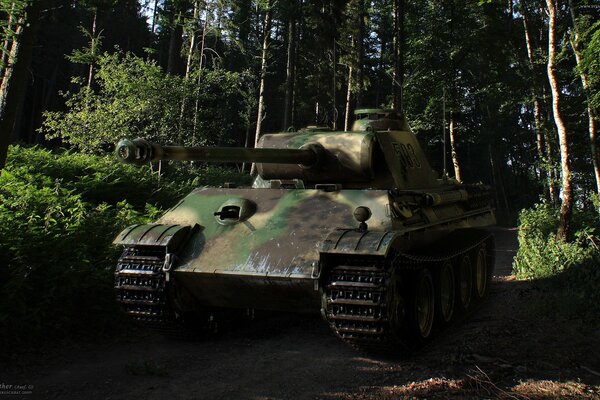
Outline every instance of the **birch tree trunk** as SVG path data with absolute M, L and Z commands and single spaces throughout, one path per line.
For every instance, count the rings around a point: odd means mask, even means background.
M 567 130 L 560 112 L 560 88 L 557 80 L 556 67 L 556 36 L 557 12 L 555 0 L 546 0 L 549 21 L 548 26 L 548 56 L 547 73 L 552 95 L 552 105 L 554 120 L 558 133 L 560 152 L 562 179 L 562 198 L 560 210 L 560 218 L 559 227 L 557 233 L 557 238 L 563 241 L 567 239 L 570 229 L 570 222 L 572 211 L 572 198 L 571 175 L 568 158 L 569 158 L 569 147 L 567 139 Z
M 350 115 L 351 111 L 352 83 L 353 85 L 353 67 L 350 65 L 348 69 L 348 84 L 346 98 L 345 112 L 344 127 L 344 131 L 348 131 L 350 127 L 350 123 L 351 119 Z
M 268 50 L 270 41 L 271 31 L 272 13 L 271 0 L 267 0 L 267 7 L 264 22 L 264 33 L 262 51 L 260 81 L 258 105 L 257 120 L 254 143 L 254 147 L 256 147 L 260 138 L 263 118 L 264 120 L 264 99 L 268 61 Z M 256 171 L 256 165 L 254 162 L 251 169 L 251 175 L 254 175 Z
M 462 180 L 459 162 L 456 149 L 456 144 L 455 121 L 455 114 L 452 112 L 450 112 L 450 121 L 449 132 L 451 148 L 451 155 L 454 169 L 455 177 L 456 181 L 462 182 Z
M 96 51 L 97 42 L 96 41 L 97 21 L 98 9 L 97 6 L 94 10 L 91 33 L 91 49 L 92 55 L 95 55 Z M 92 84 L 94 69 L 94 62 L 92 61 L 89 65 L 87 86 L 89 90 Z
M 199 1 L 194 1 L 194 9 L 192 29 L 190 33 L 190 40 L 186 65 L 185 78 L 188 79 L 191 71 L 194 49 L 195 49 L 196 41 L 197 28 L 199 16 L 199 7 L 200 9 Z
M 600 155 L 598 147 L 598 141 L 596 129 L 596 114 L 590 103 L 589 88 L 590 87 L 587 75 L 580 67 L 581 61 L 581 54 L 579 48 L 579 34 L 577 26 L 575 13 L 572 0 L 569 0 L 569 7 L 571 14 L 573 29 L 573 37 L 571 40 L 571 47 L 574 53 L 584 92 L 587 99 L 588 127 L 590 142 L 590 147 L 596 183 L 596 191 L 599 197 L 600 195 Z

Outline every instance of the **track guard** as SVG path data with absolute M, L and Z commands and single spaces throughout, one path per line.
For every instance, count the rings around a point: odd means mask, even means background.
M 391 231 L 362 231 L 354 229 L 337 229 L 329 234 L 325 240 L 321 243 L 320 250 L 320 254 L 337 255 L 361 255 L 380 256 L 385 257 L 393 247 L 400 235 L 399 233 Z
M 138 224 L 130 226 L 122 231 L 114 240 L 112 244 L 119 245 L 123 245 L 127 247 L 138 246 L 157 246 L 166 247 L 167 253 L 171 253 L 180 249 L 190 235 L 197 226 L 172 225 L 154 224 Z

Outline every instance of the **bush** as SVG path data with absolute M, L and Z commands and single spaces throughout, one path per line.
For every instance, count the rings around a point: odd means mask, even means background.
M 45 112 L 42 130 L 48 139 L 59 138 L 80 151 L 93 152 L 105 150 L 124 137 L 139 136 L 166 144 L 193 145 L 235 143 L 239 141 L 246 129 L 248 114 L 247 98 L 254 95 L 248 88 L 249 76 L 243 73 L 206 69 L 194 72 L 188 79 L 167 74 L 157 64 L 131 54 L 113 53 L 100 56 L 96 78 L 96 91 L 76 81 L 80 86 L 80 90 L 65 94 L 68 112 Z
M 514 261 L 513 270 L 518 279 L 537 280 L 547 292 L 545 309 L 552 312 L 561 311 L 567 314 L 589 316 L 597 320 L 600 310 L 600 256 L 598 234 L 593 227 L 598 221 L 598 216 L 594 210 L 584 212 L 577 209 L 573 216 L 574 235 L 571 241 L 565 242 L 556 239 L 555 233 L 559 222 L 559 211 L 547 204 L 538 204 L 534 208 L 523 210 L 520 215 L 519 240 L 519 249 Z
M 173 169 L 174 179 L 164 178 L 159 187 L 156 175 L 147 168 L 136 168 L 118 163 L 111 157 L 100 157 L 70 153 L 54 154 L 46 150 L 14 146 L 10 148 L 7 167 L 0 176 L 0 343 L 11 346 L 11 350 L 35 343 L 43 344 L 44 340 L 81 333 L 98 335 L 113 332 L 120 324 L 113 293 L 113 269 L 120 250 L 110 244 L 119 231 L 131 224 L 150 222 L 163 208 L 171 206 L 194 185 L 203 183 L 204 178 L 188 174 L 183 169 Z M 210 178 L 237 181 L 243 180 L 237 174 L 217 168 L 208 168 Z

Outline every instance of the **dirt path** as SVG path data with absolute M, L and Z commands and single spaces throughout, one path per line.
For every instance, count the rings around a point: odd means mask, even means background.
M 600 335 L 596 332 L 582 332 L 574 321 L 539 319 L 522 307 L 533 296 L 540 296 L 530 284 L 515 281 L 509 277 L 516 244 L 516 231 L 499 229 L 496 234 L 498 254 L 496 274 L 491 290 L 491 295 L 478 312 L 462 324 L 452 327 L 443 336 L 411 358 L 397 361 L 379 360 L 356 352 L 334 337 L 319 317 L 271 315 L 231 330 L 217 337 L 195 342 L 175 342 L 147 333 L 127 341 L 100 345 L 80 344 L 64 348 L 50 356 L 24 365 L 15 365 L 0 373 L 0 384 L 17 384 L 34 385 L 28 398 L 63 399 L 324 399 L 351 398 L 368 399 L 391 398 L 474 398 L 489 397 L 524 398 L 600 398 Z

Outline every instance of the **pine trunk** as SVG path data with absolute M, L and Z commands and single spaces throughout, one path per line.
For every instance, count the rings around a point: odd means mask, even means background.
M 357 108 L 362 106 L 362 101 L 364 85 L 364 59 L 365 53 L 364 49 L 365 31 L 365 21 L 366 15 L 365 4 L 365 0 L 359 0 L 358 25 L 358 36 L 356 39 L 357 61 L 356 76 L 356 83 L 357 87 L 355 99 Z
M 404 0 L 394 0 L 394 26 L 393 43 L 394 47 L 393 51 L 394 55 L 393 83 L 393 108 L 401 112 L 403 107 L 403 92 L 404 70 L 404 23 L 405 13 Z
M 262 122 L 264 118 L 264 100 L 266 83 L 266 79 L 268 63 L 268 50 L 270 41 L 272 16 L 271 0 L 268 0 L 267 5 L 264 22 L 264 33 L 262 51 L 260 81 L 258 105 L 257 120 L 254 142 L 254 147 L 257 147 L 261 134 Z M 254 175 L 256 170 L 256 165 L 253 163 L 251 170 L 251 175 Z
M 558 136 L 560 152 L 562 179 L 562 200 L 560 210 L 560 219 L 557 237 L 560 240 L 566 240 L 570 232 L 570 222 L 572 210 L 572 197 L 571 176 L 568 158 L 569 158 L 569 147 L 567 137 L 567 130 L 560 112 L 560 88 L 557 80 L 556 67 L 556 33 L 557 13 L 555 0 L 546 0 L 549 21 L 548 28 L 548 56 L 547 73 L 552 95 L 552 106 L 555 124 L 558 132 Z
M 293 120 L 291 119 L 295 74 L 295 60 L 296 30 L 296 21 L 294 16 L 290 14 L 288 24 L 288 37 L 287 54 L 286 77 L 285 93 L 283 122 L 282 127 L 285 132 L 289 127 L 293 125 Z
M 523 0 L 522 5 L 523 25 L 528 59 L 535 87 L 533 91 L 534 101 L 534 127 L 536 138 L 538 162 L 538 166 L 541 180 L 547 183 L 547 175 L 544 148 L 544 136 L 542 130 L 542 117 L 540 101 L 539 90 L 537 86 L 538 78 L 533 57 L 533 48 L 528 23 L 528 15 L 525 2 Z M 548 198 L 551 192 L 548 184 Z
M 7 36 L 3 43 L 3 49 L 2 54 L 0 58 L 0 77 L 3 77 L 5 70 L 10 59 L 9 56 L 11 44 L 10 36 Z M 8 19 L 7 24 L 5 30 L 7 32 L 12 32 L 15 15 L 14 17 L 15 9 L 15 4 L 14 1 L 11 5 L 11 10 L 8 14 Z
M 10 51 L 8 52 L 7 63 L 4 73 L 2 77 L 2 81 L 0 85 L 0 115 L 2 115 L 7 99 L 9 87 L 12 77 L 16 61 L 20 51 L 20 46 L 21 44 L 20 39 L 23 29 L 23 20 L 18 26 L 16 30 L 16 34 L 11 44 Z
M 9 145 L 12 139 L 14 127 L 18 117 L 20 107 L 24 100 L 30 75 L 28 70 L 31 62 L 32 56 L 34 39 L 38 24 L 38 18 L 41 7 L 44 5 L 42 0 L 33 2 L 26 7 L 26 15 L 27 21 L 22 21 L 19 25 L 21 27 L 20 35 L 15 37 L 13 41 L 14 54 L 13 63 L 9 77 L 5 75 L 2 84 L 4 88 L 2 92 L 0 112 L 0 170 L 4 169 Z
M 170 38 L 168 58 L 167 73 L 174 75 L 177 75 L 181 73 L 181 54 L 183 43 L 183 27 L 180 20 L 181 16 L 180 12 L 178 16 L 173 18 L 173 26 Z

